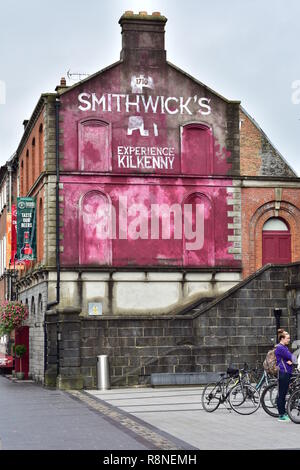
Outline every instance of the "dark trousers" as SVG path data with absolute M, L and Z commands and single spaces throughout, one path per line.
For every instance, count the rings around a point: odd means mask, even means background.
M 277 403 L 279 414 L 279 416 L 283 416 L 286 412 L 285 407 L 286 397 L 291 377 L 291 374 L 279 371 L 278 386 L 278 394 Z

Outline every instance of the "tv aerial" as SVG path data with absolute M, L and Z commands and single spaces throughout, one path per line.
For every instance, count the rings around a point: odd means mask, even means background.
M 90 75 L 89 73 L 73 72 L 72 73 L 70 69 L 67 71 L 67 75 L 70 81 L 77 82 L 82 80 Z

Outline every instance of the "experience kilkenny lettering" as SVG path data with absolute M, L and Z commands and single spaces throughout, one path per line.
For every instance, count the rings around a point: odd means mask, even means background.
M 118 167 L 121 168 L 154 169 L 173 169 L 173 165 L 175 158 L 175 149 L 172 147 L 148 147 L 118 146 Z

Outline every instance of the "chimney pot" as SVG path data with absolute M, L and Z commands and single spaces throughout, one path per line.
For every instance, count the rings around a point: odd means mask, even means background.
M 139 14 L 141 16 L 148 16 L 148 15 L 147 11 L 140 11 Z
M 66 81 L 66 78 L 65 77 L 61 77 L 60 82 L 60 84 L 56 86 L 55 91 L 59 92 L 64 90 L 64 89 L 68 88 Z
M 161 16 L 161 12 L 154 12 L 153 11 L 152 16 Z

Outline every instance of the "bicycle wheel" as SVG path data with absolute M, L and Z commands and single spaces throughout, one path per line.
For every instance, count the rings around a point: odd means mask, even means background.
M 287 403 L 287 412 L 289 417 L 294 423 L 299 424 L 300 424 L 300 389 L 296 389 L 291 395 Z
M 202 405 L 204 410 L 208 412 L 212 412 L 216 410 L 219 406 L 221 400 L 222 388 L 220 384 L 211 384 L 213 383 L 206 385 L 202 393 Z
M 247 383 L 241 383 L 232 388 L 229 395 L 229 403 L 232 409 L 239 414 L 244 415 L 249 415 L 257 411 L 260 405 L 260 395 L 258 391 L 251 385 Z
M 262 407 L 266 413 L 273 417 L 278 417 L 279 415 L 278 409 L 277 406 L 278 386 L 277 381 L 273 383 L 272 383 L 266 387 L 263 391 L 261 395 L 261 403 Z

